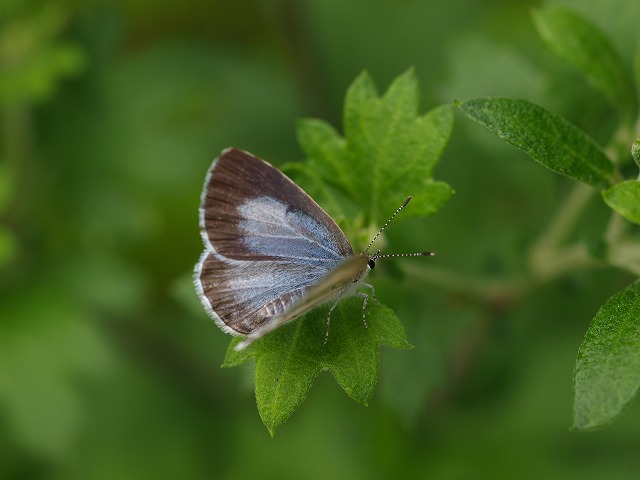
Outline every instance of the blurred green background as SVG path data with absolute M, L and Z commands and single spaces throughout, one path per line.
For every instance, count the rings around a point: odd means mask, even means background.
M 632 279 L 614 270 L 580 271 L 545 286 L 515 305 L 476 301 L 471 292 L 406 271 L 431 268 L 403 259 L 372 275 L 379 299 L 396 310 L 415 349 L 408 351 L 383 350 L 379 385 L 368 408 L 351 401 L 327 374 L 321 375 L 304 403 L 272 440 L 256 412 L 251 368 L 219 369 L 229 339 L 206 316 L 191 285 L 191 272 L 202 248 L 197 222 L 197 207 L 205 172 L 220 149 L 234 144 L 279 165 L 302 158 L 293 130 L 297 117 L 320 117 L 340 127 L 342 103 L 347 86 L 365 68 L 383 92 L 394 77 L 413 65 L 421 84 L 423 111 L 442 103 L 489 95 L 527 98 L 564 115 L 601 140 L 609 136 L 616 117 L 606 103 L 565 66 L 543 49 L 529 15 L 538 2 L 497 0 L 240 0 L 236 1 L 170 0 L 69 1 L 1 0 L 0 15 L 0 479 L 216 478 L 311 479 L 638 478 L 640 411 L 635 404 L 611 427 L 589 434 L 571 432 L 573 362 L 582 337 L 600 304 Z M 436 250 L 430 265 L 476 282 L 513 278 L 527 268 L 527 251 L 571 185 L 457 115 L 453 137 L 435 176 L 457 190 L 453 199 L 433 218 L 394 223 L 387 233 L 396 251 Z M 629 66 L 639 37 L 640 3 L 635 0 L 567 1 L 607 33 Z M 607 220 L 607 210 L 596 197 L 575 236 L 595 243 Z

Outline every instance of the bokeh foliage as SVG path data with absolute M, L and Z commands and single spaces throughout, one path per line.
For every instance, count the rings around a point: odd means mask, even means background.
M 632 282 L 634 277 L 613 267 L 575 269 L 524 292 L 518 279 L 530 268 L 528 254 L 572 185 L 459 116 L 449 145 L 433 176 L 450 184 L 457 193 L 435 217 L 398 219 L 384 241 L 396 251 L 437 250 L 429 266 L 408 261 L 389 262 L 371 275 L 378 296 L 402 321 L 413 350 L 383 349 L 378 389 L 365 408 L 347 398 L 325 373 L 298 412 L 271 439 L 256 413 L 251 369 L 219 369 L 229 340 L 205 316 L 191 286 L 191 270 L 201 251 L 196 212 L 203 176 L 213 157 L 224 147 L 234 144 L 279 165 L 305 157 L 296 142 L 295 119 L 314 117 L 339 127 L 346 87 L 365 69 L 383 92 L 399 73 L 414 65 L 422 98 L 421 113 L 448 102 L 486 96 L 524 98 L 563 116 L 601 142 L 611 137 L 620 109 L 546 49 L 534 29 L 533 2 L 338 0 L 208 2 L 130 1 L 94 2 L 5 0 L 0 9 L 0 478 L 327 478 L 603 478 L 635 478 L 640 464 L 636 450 L 640 413 L 633 403 L 624 414 L 624 420 L 589 435 L 571 432 L 573 363 L 588 324 L 607 300 Z M 636 0 L 591 1 L 563 0 L 604 32 L 629 72 L 635 66 L 640 6 Z M 580 241 L 597 255 L 611 209 L 593 195 L 566 240 Z

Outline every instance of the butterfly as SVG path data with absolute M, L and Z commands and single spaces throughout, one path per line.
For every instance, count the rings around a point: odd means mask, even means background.
M 224 332 L 246 336 L 235 348 L 240 350 L 282 325 L 295 319 L 319 305 L 333 301 L 327 320 L 326 344 L 328 336 L 331 313 L 341 299 L 352 294 L 363 297 L 363 320 L 366 326 L 366 308 L 369 295 L 357 289 L 361 287 L 374 288 L 363 281 L 378 259 L 393 256 L 432 256 L 432 252 L 381 255 L 379 251 L 373 254 L 367 252 L 390 221 L 411 200 L 410 196 L 384 225 L 363 253 L 355 254 L 346 236 L 329 215 L 305 192 L 284 174 L 265 161 L 243 150 L 228 147 L 214 161 L 207 173 L 199 210 L 200 231 L 205 248 L 195 268 L 194 281 L 197 292 L 205 309 Z

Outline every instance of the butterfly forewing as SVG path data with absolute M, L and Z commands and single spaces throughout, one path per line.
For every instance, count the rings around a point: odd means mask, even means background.
M 295 258 L 311 259 L 317 262 L 318 258 L 339 259 L 352 255 L 352 248 L 340 228 L 304 191 L 278 170 L 266 162 L 246 152 L 235 149 L 227 149 L 213 164 L 208 174 L 202 197 L 200 213 L 200 223 L 204 241 L 218 254 L 230 259 L 260 259 L 260 257 Z

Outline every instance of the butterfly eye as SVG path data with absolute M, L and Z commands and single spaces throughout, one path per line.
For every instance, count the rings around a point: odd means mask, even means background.
M 375 261 L 372 259 L 371 258 L 368 262 L 368 265 L 370 269 L 373 269 L 375 266 Z

